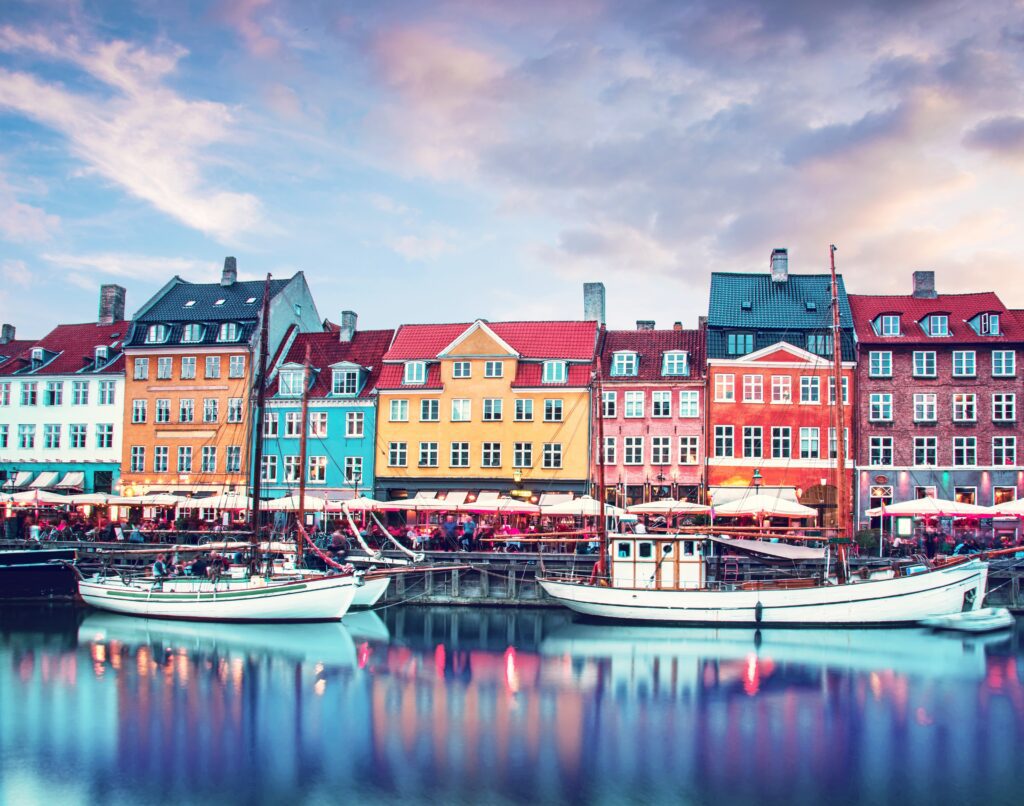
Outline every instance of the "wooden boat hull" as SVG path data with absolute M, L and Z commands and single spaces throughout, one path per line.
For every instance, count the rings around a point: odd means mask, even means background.
M 201 621 L 256 622 L 287 621 L 337 621 L 343 617 L 351 605 L 357 589 L 357 580 L 354 576 L 307 578 L 264 584 L 250 580 L 200 580 L 176 579 L 157 585 L 149 583 L 128 583 L 114 578 L 79 580 L 79 592 L 86 603 L 101 610 L 144 617 Z
M 920 624 L 938 630 L 946 630 L 973 633 L 979 633 L 992 632 L 1007 629 L 1013 626 L 1015 621 L 1013 616 L 1007 608 L 984 608 L 979 610 L 923 619 Z
M 980 607 L 985 595 L 988 564 L 974 560 L 967 563 L 904 577 L 865 581 L 853 584 L 784 589 L 742 590 L 662 590 L 647 588 L 605 587 L 584 582 L 545 578 L 538 580 L 547 594 L 572 610 L 588 616 L 619 620 L 701 624 L 806 626 L 915 624 L 922 619 Z

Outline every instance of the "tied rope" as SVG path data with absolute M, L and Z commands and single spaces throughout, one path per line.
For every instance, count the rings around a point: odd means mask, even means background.
M 343 575 L 350 575 L 355 573 L 355 569 L 353 565 L 349 564 L 341 564 L 331 558 L 315 544 L 301 524 L 298 524 L 299 531 L 306 543 L 315 555 L 328 566 L 337 570 Z

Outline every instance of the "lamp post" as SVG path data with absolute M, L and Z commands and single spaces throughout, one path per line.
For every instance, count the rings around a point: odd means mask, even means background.
M 752 485 L 755 491 L 755 493 L 759 492 L 763 479 L 761 474 L 759 468 L 755 468 L 753 472 L 752 479 Z

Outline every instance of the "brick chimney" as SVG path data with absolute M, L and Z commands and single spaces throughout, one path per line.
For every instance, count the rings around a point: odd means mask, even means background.
M 675 321 L 673 324 L 673 330 L 676 331 L 682 331 L 683 329 L 683 325 L 681 321 Z
M 788 282 L 788 249 L 784 248 L 774 248 L 770 257 L 770 264 L 771 278 L 773 282 L 778 283 Z
M 99 311 L 98 324 L 110 324 L 124 319 L 125 313 L 126 288 L 115 284 L 103 284 L 100 289 Z
M 922 270 L 913 272 L 913 298 L 932 299 L 937 297 L 935 285 L 934 271 L 927 271 Z
M 654 320 L 636 320 L 636 326 L 637 330 L 644 331 L 653 331 L 655 328 L 655 324 L 656 324 Z
M 351 342 L 356 332 L 357 314 L 353 311 L 347 310 L 341 312 L 341 318 L 339 328 L 339 342 Z
M 602 282 L 593 282 L 589 283 L 584 283 L 584 312 L 583 319 L 586 321 L 595 321 L 600 325 L 605 325 L 605 288 Z
M 15 326 L 7 323 L 0 325 L 0 344 L 7 344 L 15 340 Z
M 225 258 L 220 285 L 224 287 L 232 286 L 237 280 L 237 271 L 236 258 L 229 256 Z

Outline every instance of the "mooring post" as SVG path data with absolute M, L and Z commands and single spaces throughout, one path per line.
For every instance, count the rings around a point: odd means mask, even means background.
M 460 573 L 458 569 L 452 570 L 452 598 L 459 598 L 460 594 Z
M 489 571 L 485 569 L 477 569 L 480 577 L 480 589 L 482 598 L 487 599 L 490 595 L 489 584 L 490 582 Z

